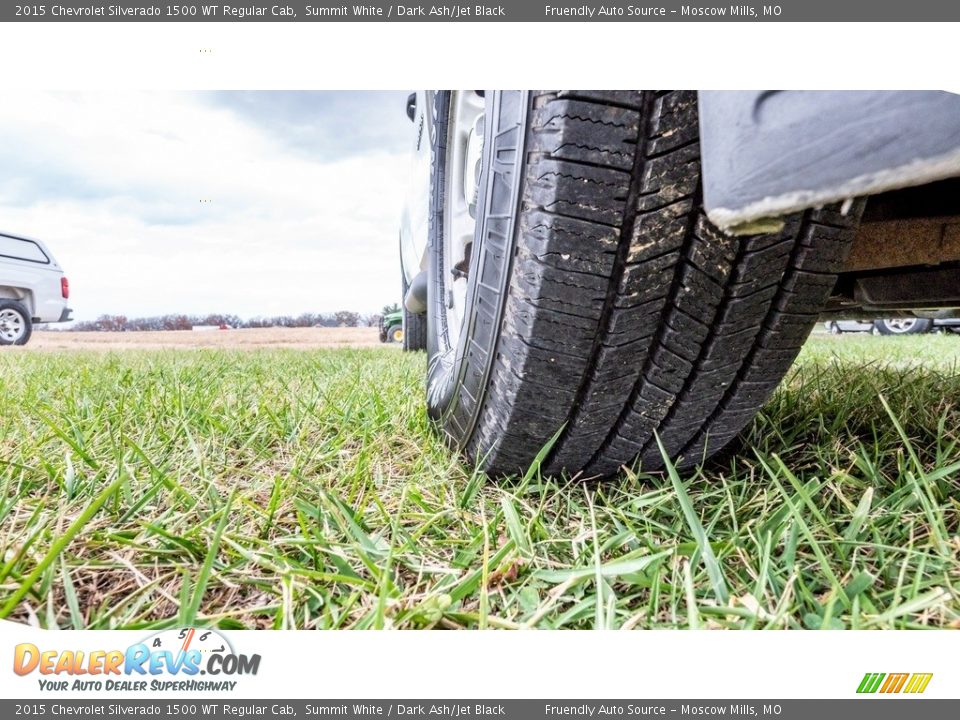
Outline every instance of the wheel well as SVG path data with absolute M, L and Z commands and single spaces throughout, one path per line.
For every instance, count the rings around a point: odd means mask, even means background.
M 6 299 L 15 300 L 22 303 L 31 315 L 35 315 L 35 308 L 33 300 L 32 292 L 26 289 L 10 286 L 0 285 L 0 299 Z

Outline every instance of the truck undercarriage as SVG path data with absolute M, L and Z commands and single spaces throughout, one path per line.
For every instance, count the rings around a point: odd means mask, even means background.
M 824 317 L 885 317 L 903 314 L 934 318 L 959 316 L 960 306 L 960 179 L 954 178 L 926 185 L 883 193 L 869 198 L 860 225 L 828 306 L 824 312 Z

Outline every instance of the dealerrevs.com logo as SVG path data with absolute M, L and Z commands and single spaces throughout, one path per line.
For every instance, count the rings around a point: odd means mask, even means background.
M 857 689 L 857 694 L 872 694 L 876 693 L 887 694 L 919 694 L 924 692 L 933 677 L 932 673 L 868 673 L 864 675 Z
M 151 691 L 231 691 L 236 688 L 238 676 L 256 676 L 262 657 L 258 654 L 248 655 L 235 652 L 230 642 L 219 632 L 197 628 L 183 628 L 161 632 L 122 650 L 75 650 L 43 649 L 31 643 L 22 643 L 15 646 L 13 669 L 18 676 L 38 675 L 39 689 L 49 691 L 104 691 L 121 693 Z

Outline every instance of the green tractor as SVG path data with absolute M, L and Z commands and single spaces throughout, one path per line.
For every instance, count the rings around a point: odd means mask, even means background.
M 397 304 L 384 306 L 380 316 L 379 327 L 380 342 L 401 344 L 404 351 L 417 351 L 426 349 L 426 316 L 414 314 Z M 407 289 L 404 283 L 403 290 Z
M 379 329 L 380 341 L 384 343 L 388 342 L 395 343 L 402 343 L 404 338 L 403 319 L 403 313 L 401 309 L 393 312 L 387 313 L 382 315 L 380 320 Z

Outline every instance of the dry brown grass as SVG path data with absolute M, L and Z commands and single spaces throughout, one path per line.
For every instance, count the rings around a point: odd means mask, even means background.
M 147 332 L 82 332 L 62 331 L 36 332 L 24 350 L 110 350 L 176 348 L 228 348 L 249 349 L 265 347 L 272 348 L 310 348 L 367 347 L 380 345 L 377 328 L 268 328 L 232 330 Z

